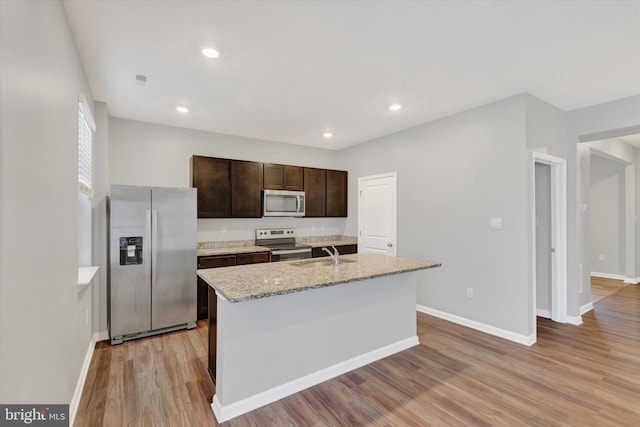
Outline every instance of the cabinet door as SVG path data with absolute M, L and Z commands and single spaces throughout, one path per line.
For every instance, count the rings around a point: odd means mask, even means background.
M 230 160 L 216 158 L 197 156 L 192 156 L 192 187 L 197 188 L 197 216 L 200 218 L 222 218 L 231 216 L 231 187 Z
M 303 167 L 285 165 L 283 168 L 283 178 L 284 184 L 283 189 L 287 190 L 296 191 L 303 191 Z
M 303 191 L 303 167 L 276 164 L 264 163 L 264 188 L 267 189 L 282 190 Z
M 199 277 L 197 279 L 197 319 L 199 320 L 206 319 L 208 315 L 208 291 L 209 287 L 207 283 Z
M 284 189 L 284 165 L 264 163 L 264 189 L 270 189 L 279 190 Z
M 305 216 L 308 217 L 322 217 L 326 215 L 326 170 L 322 169 L 304 168 L 304 185 L 306 209 Z
M 259 253 L 254 253 L 238 254 L 236 257 L 236 261 L 237 265 L 242 265 L 260 263 L 264 263 L 269 262 L 269 252 L 261 252 Z
M 346 171 L 327 170 L 326 174 L 326 216 L 331 217 L 347 217 L 347 183 L 348 175 Z
M 262 205 L 261 194 L 263 187 L 263 163 L 232 160 L 231 165 L 231 217 L 248 217 L 257 218 L 262 217 Z

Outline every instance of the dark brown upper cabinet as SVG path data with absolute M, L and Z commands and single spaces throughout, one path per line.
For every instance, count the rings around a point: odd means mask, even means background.
M 347 217 L 347 187 L 348 175 L 346 171 L 328 170 L 326 172 L 326 217 Z
M 197 210 L 199 218 L 222 218 L 231 217 L 231 160 L 200 156 L 192 156 L 192 186 L 197 188 Z
M 263 187 L 263 164 L 258 162 L 232 160 L 231 165 L 231 217 L 257 218 L 262 217 L 262 201 L 261 194 Z
M 326 180 L 327 174 L 325 169 L 304 168 L 304 176 L 305 206 L 305 217 L 322 217 L 326 216 Z
M 192 186 L 198 189 L 198 218 L 262 218 L 262 189 L 305 191 L 306 217 L 347 217 L 347 194 L 348 172 L 342 171 L 246 161 L 199 156 L 193 155 L 192 160 Z
M 192 160 L 192 186 L 198 189 L 197 199 L 198 203 L 198 218 L 217 218 L 246 217 L 258 218 L 262 216 L 261 194 L 263 179 L 262 163 L 198 156 L 193 155 Z
M 301 191 L 304 189 L 303 184 L 303 167 L 276 164 L 264 163 L 264 188 L 267 189 L 282 190 Z

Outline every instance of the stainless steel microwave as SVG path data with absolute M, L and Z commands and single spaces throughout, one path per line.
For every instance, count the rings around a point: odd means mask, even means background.
M 305 214 L 305 193 L 301 191 L 273 190 L 266 189 L 263 193 L 263 216 L 268 217 L 303 217 Z

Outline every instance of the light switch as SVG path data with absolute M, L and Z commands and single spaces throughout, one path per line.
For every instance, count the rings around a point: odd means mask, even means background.
M 503 228 L 503 219 L 501 218 L 491 218 L 490 223 L 491 229 L 496 230 L 502 230 Z

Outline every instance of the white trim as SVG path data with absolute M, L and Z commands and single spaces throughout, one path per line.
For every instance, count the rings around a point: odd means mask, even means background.
M 87 266 L 85 267 L 78 267 L 78 286 L 88 286 L 93 280 L 100 266 Z
M 578 326 L 583 324 L 581 316 L 567 316 L 567 323 Z
M 567 268 L 568 257 L 567 248 L 567 183 L 566 160 L 561 158 L 538 152 L 531 151 L 530 175 L 531 191 L 529 198 L 531 202 L 532 216 L 530 235 L 531 243 L 532 264 L 531 273 L 531 293 L 533 312 L 533 334 L 537 335 L 536 316 L 537 312 L 536 283 L 536 261 L 535 192 L 535 163 L 548 164 L 551 168 L 551 172 L 552 238 L 552 246 L 555 250 L 552 260 L 552 295 L 551 320 L 562 323 L 573 323 L 569 320 L 568 311 L 568 291 Z
M 413 336 L 344 361 L 281 385 L 233 403 L 223 406 L 218 399 L 217 395 L 214 395 L 211 407 L 218 422 L 221 423 L 288 396 L 343 374 L 399 352 L 420 344 L 417 336 Z
M 633 284 L 635 285 L 640 284 L 640 277 L 636 277 L 638 278 L 625 278 L 624 282 L 623 283 L 629 284 Z
M 605 278 L 609 279 L 620 280 L 624 280 L 627 278 L 623 275 L 610 273 L 595 272 L 591 272 L 590 275 L 593 277 Z
M 589 302 L 580 307 L 579 311 L 580 315 L 582 315 L 592 310 L 593 310 L 594 307 L 592 302 Z
M 94 333 L 88 347 L 76 386 L 69 407 L 69 423 L 70 427 L 73 426 L 84 387 L 89 368 L 91 363 L 96 343 L 98 340 L 98 333 Z
M 536 341 L 536 334 L 534 333 L 528 336 L 519 334 L 492 326 L 451 314 L 437 310 L 418 304 L 416 307 L 417 311 L 430 315 L 483 332 L 521 344 L 529 346 L 533 345 Z
M 552 318 L 551 312 L 550 310 L 538 309 L 536 311 L 536 315 L 539 317 L 550 319 Z

